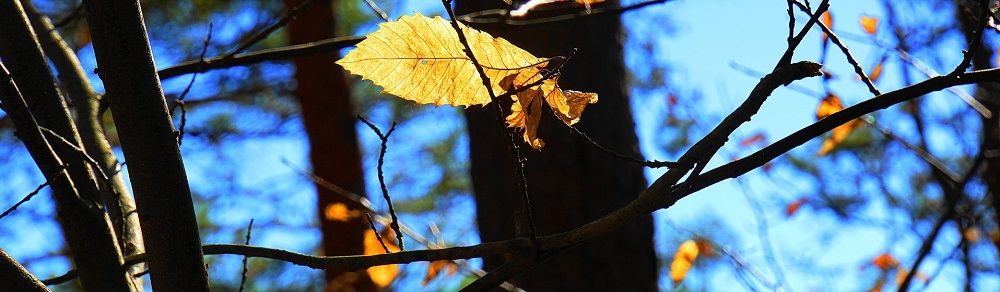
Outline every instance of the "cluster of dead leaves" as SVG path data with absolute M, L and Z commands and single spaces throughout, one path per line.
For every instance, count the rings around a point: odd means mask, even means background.
M 485 105 L 492 101 L 474 64 L 464 51 L 464 47 L 450 22 L 439 17 L 430 18 L 419 14 L 411 16 L 404 16 L 396 21 L 384 23 L 337 63 L 353 74 L 357 74 L 383 88 L 384 92 L 422 104 L 462 106 Z M 597 94 L 563 90 L 557 84 L 558 78 L 547 78 L 546 72 L 551 60 L 537 57 L 501 38 L 496 38 L 486 33 L 460 24 L 468 43 L 490 82 L 490 87 L 499 97 L 508 92 L 517 92 L 511 96 L 514 102 L 506 119 L 508 126 L 524 130 L 524 140 L 535 149 L 541 149 L 545 144 L 537 135 L 538 124 L 543 113 L 541 106 L 544 100 L 567 126 L 576 123 L 587 105 L 597 102 Z

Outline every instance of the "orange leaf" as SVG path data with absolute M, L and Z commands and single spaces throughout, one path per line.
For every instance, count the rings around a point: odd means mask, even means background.
M 843 141 L 856 129 L 862 125 L 862 124 L 859 120 L 855 119 L 834 129 L 831 136 L 824 140 L 823 144 L 820 150 L 818 151 L 817 156 L 824 156 L 833 150 L 837 145 Z M 816 115 L 817 119 L 822 119 L 843 109 L 844 107 L 840 99 L 835 94 L 828 94 L 821 102 L 816 111 Z
M 375 284 L 382 288 L 389 286 L 397 276 L 399 272 L 398 265 L 392 264 L 372 267 L 367 269 L 367 273 Z M 364 232 L 364 255 L 368 255 L 381 254 L 385 253 L 385 249 L 380 242 L 374 231 L 369 229 Z M 386 228 L 387 232 L 382 237 L 385 244 L 391 252 L 399 252 L 398 246 L 394 243 L 395 239 L 391 230 Z
M 756 144 L 762 144 L 766 143 L 766 137 L 764 133 L 757 133 L 757 134 L 742 140 L 740 143 L 741 146 L 746 147 Z
M 831 12 L 827 11 L 822 14 L 820 19 L 822 23 L 832 30 L 833 28 L 833 21 Z M 822 34 L 822 39 L 824 43 L 828 40 L 829 36 L 825 33 Z
M 802 197 L 788 204 L 785 211 L 786 218 L 793 216 L 802 206 L 803 205 L 808 202 L 808 198 L 806 197 Z
M 456 273 L 458 268 L 457 263 L 447 260 L 441 260 L 439 261 L 435 261 L 431 263 L 423 280 L 421 285 L 425 286 L 432 280 L 438 276 L 441 270 L 447 268 L 446 275 L 452 275 Z
M 324 218 L 328 220 L 339 221 L 343 222 L 350 221 L 351 219 L 360 217 L 362 215 L 362 211 L 358 210 L 350 210 L 346 204 L 340 203 L 334 203 L 327 205 L 324 209 Z
M 871 263 L 882 270 L 888 270 L 893 268 L 898 267 L 899 263 L 894 257 L 887 253 L 882 253 L 874 258 Z
M 862 15 L 860 18 L 860 23 L 863 29 L 867 34 L 871 35 L 875 35 L 878 27 L 879 21 L 878 17 Z
M 883 67 L 883 63 L 879 62 L 881 63 L 876 64 L 868 75 L 870 80 L 874 83 L 878 80 L 882 72 Z
M 971 228 L 966 228 L 964 232 L 963 231 L 963 236 L 966 241 L 970 243 L 974 243 L 978 242 L 982 235 L 981 236 L 981 231 L 976 227 L 969 227 Z
M 670 276 L 675 285 L 681 282 L 685 278 L 687 273 L 691 268 L 699 253 L 699 244 L 694 240 L 689 240 L 685 241 L 680 245 L 675 253 L 670 269 Z

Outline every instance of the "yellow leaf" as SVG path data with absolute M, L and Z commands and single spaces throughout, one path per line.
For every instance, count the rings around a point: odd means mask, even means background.
M 334 203 L 327 205 L 324 209 L 324 216 L 327 220 L 340 221 L 345 222 L 358 217 L 362 216 L 362 211 L 358 210 L 350 210 L 346 204 L 340 203 Z
M 446 274 L 451 276 L 457 272 L 458 267 L 456 263 L 448 260 L 433 261 L 429 266 L 425 277 L 422 282 L 422 285 L 425 286 L 432 280 L 437 277 L 440 273 L 442 269 L 447 269 Z
M 440 17 L 429 18 L 418 13 L 413 16 L 403 16 L 399 20 L 380 24 L 378 30 L 370 34 L 342 59 L 336 62 L 350 72 L 361 76 L 382 87 L 384 92 L 423 104 L 464 106 L 488 104 L 491 100 L 472 62 L 467 56 L 450 22 Z M 474 54 L 491 80 L 493 89 L 498 95 L 506 91 L 499 86 L 499 81 L 509 75 L 524 71 L 537 72 L 548 64 L 546 59 L 536 57 L 501 38 L 495 38 L 488 34 L 460 24 Z
M 413 16 L 403 16 L 397 21 L 380 24 L 378 30 L 372 33 L 353 50 L 337 63 L 352 73 L 359 75 L 382 87 L 384 92 L 423 104 L 447 104 L 455 106 L 483 105 L 491 102 L 490 97 L 474 65 L 467 56 L 450 22 L 438 17 L 430 18 L 417 14 Z M 565 91 L 558 87 L 556 79 L 548 79 L 529 89 L 521 90 L 526 86 L 534 84 L 544 78 L 543 70 L 549 65 L 549 59 L 536 57 L 501 38 L 495 38 L 487 33 L 470 28 L 460 24 L 473 52 L 489 79 L 493 91 L 499 96 L 509 91 L 520 91 L 511 97 L 515 102 L 507 119 L 509 126 L 525 129 L 525 139 L 535 150 L 545 145 L 536 135 L 541 113 L 541 96 L 566 124 L 571 125 L 577 121 L 586 105 L 597 101 L 597 94 Z
M 674 258 L 671 264 L 670 272 L 670 276 L 675 285 L 679 283 L 683 280 L 697 258 L 699 251 L 699 244 L 694 240 L 686 240 L 680 245 L 675 253 Z
M 872 16 L 862 15 L 859 20 L 862 27 L 865 32 L 870 35 L 875 35 L 878 26 L 879 20 L 877 17 Z
M 817 154 L 819 156 L 824 156 L 833 150 L 838 144 L 842 142 L 856 129 L 863 123 L 856 119 L 835 128 L 832 132 L 831 136 L 824 140 L 823 144 Z M 845 108 L 837 95 L 828 94 L 821 102 L 816 112 L 817 119 L 822 119 Z
M 383 288 L 389 286 L 399 273 L 398 265 L 392 264 L 372 267 L 368 268 L 367 272 L 369 276 L 376 285 Z M 385 253 L 385 249 L 380 242 L 374 231 L 369 229 L 364 232 L 364 255 L 368 255 L 381 254 Z M 387 231 L 382 237 L 386 245 L 391 252 L 398 252 L 399 248 L 394 243 L 395 239 L 390 229 L 386 229 Z

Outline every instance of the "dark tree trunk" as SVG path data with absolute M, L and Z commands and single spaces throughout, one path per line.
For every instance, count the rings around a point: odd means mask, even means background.
M 646 186 L 642 168 L 633 163 L 617 159 L 592 147 L 571 132 L 555 118 L 547 107 L 543 107 L 547 113 L 543 114 L 538 136 L 547 144 L 541 151 L 532 150 L 516 135 L 525 162 L 528 192 L 533 203 L 535 224 L 539 235 L 551 234 L 575 228 L 609 213 L 627 204 Z M 587 108 L 578 127 L 599 143 L 618 152 L 638 154 L 638 143 L 624 81 L 626 74 L 623 62 L 619 16 L 609 15 L 553 24 L 515 27 L 498 25 L 478 26 L 497 37 L 502 37 L 540 57 L 567 55 L 574 47 L 580 50 L 562 71 L 559 83 L 563 88 L 598 93 L 600 101 Z M 515 278 L 516 284 L 530 291 L 648 291 L 657 289 L 657 261 L 652 241 L 653 232 L 651 216 L 647 215 L 633 223 L 598 240 L 566 251 Z M 471 168 L 477 207 L 477 217 L 482 241 L 487 242 L 527 235 L 528 226 L 513 159 L 502 125 L 497 119 L 492 104 L 485 107 L 471 107 L 466 113 L 470 135 Z M 503 6 L 499 1 L 459 1 L 457 5 L 458 14 Z M 486 258 L 486 268 L 491 269 L 503 263 L 504 257 Z
M 77 150 L 83 147 L 64 100 L 56 87 L 55 79 L 49 69 L 37 39 L 18 0 L 0 1 L 0 59 L 10 67 L 11 75 L 3 69 L 4 88 L 0 96 L 17 129 L 17 133 L 41 171 L 53 188 L 53 197 L 57 207 L 57 214 L 66 241 L 70 248 L 84 288 L 96 291 L 126 291 L 130 290 L 128 278 L 122 265 L 123 259 L 108 218 L 101 208 L 101 196 L 97 178 L 87 162 Z
M 112 114 L 117 128 L 132 184 L 146 250 L 152 288 L 156 291 L 209 291 L 209 286 L 192 198 L 178 144 L 178 137 L 171 120 L 156 71 L 139 3 L 137 0 L 83 0 L 98 66 L 98 74 L 104 83 Z
M 337 58 L 337 53 L 326 53 L 295 59 L 297 87 L 295 93 L 301 108 L 302 118 L 310 143 L 310 158 L 314 173 L 326 180 L 355 193 L 363 194 L 364 184 L 360 154 L 355 127 L 357 121 L 350 98 L 350 91 L 342 68 L 333 63 Z M 324 216 L 326 208 L 334 204 L 344 204 L 353 210 L 364 209 L 359 203 L 348 199 L 328 189 L 317 185 L 318 204 L 317 208 L 323 236 L 323 253 L 329 256 L 362 254 L 364 250 L 363 244 L 364 232 L 369 227 L 363 218 L 359 217 L 344 221 L 332 220 Z M 300 44 L 334 37 L 335 20 L 330 0 L 320 0 L 302 12 L 289 25 L 290 44 Z M 365 271 L 351 272 L 345 269 L 327 269 L 327 290 L 375 291 L 376 287 Z M 285 0 L 286 7 L 296 7 L 305 0 Z

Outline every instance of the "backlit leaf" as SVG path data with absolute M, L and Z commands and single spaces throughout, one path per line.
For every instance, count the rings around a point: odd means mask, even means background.
M 845 140 L 852 132 L 863 124 L 859 120 L 855 119 L 836 128 L 832 131 L 831 135 L 824 140 L 820 150 L 818 151 L 817 156 L 823 156 L 831 152 L 837 145 Z M 817 119 L 822 119 L 845 108 L 837 95 L 828 94 L 821 102 L 816 111 L 816 115 Z
M 758 133 L 754 135 L 745 139 L 741 140 L 739 144 L 744 147 L 746 147 L 758 144 L 766 144 L 766 137 L 764 133 Z
M 802 197 L 792 202 L 787 205 L 785 211 L 785 215 L 786 217 L 790 217 L 794 215 L 802 206 L 808 202 L 808 198 L 806 197 Z
M 442 270 L 446 269 L 446 274 L 450 276 L 456 273 L 458 268 L 457 264 L 455 262 L 447 260 L 442 260 L 438 261 L 431 262 L 429 266 L 426 274 L 422 282 L 422 285 L 425 286 L 431 281 L 439 275 Z
M 380 24 L 378 30 L 372 33 L 353 50 L 337 63 L 352 73 L 359 75 L 382 87 L 384 92 L 423 104 L 463 106 L 488 104 L 492 101 L 473 63 L 467 56 L 450 22 L 438 17 L 430 18 L 417 14 L 413 16 L 403 16 L 399 20 Z M 515 102 L 507 119 L 508 126 L 524 129 L 524 140 L 537 150 L 545 144 L 536 135 L 541 113 L 542 97 L 564 122 L 570 125 L 578 121 L 586 105 L 597 101 L 597 94 L 565 91 L 558 87 L 556 78 L 543 79 L 550 60 L 536 57 L 501 38 L 495 38 L 484 32 L 460 25 L 473 52 L 489 79 L 490 85 L 498 97 L 509 91 L 518 91 L 512 98 Z M 539 84 L 525 90 L 523 87 L 535 84 Z
M 833 21 L 831 12 L 827 11 L 821 15 L 820 20 L 825 25 L 832 30 L 833 28 Z M 822 35 L 822 39 L 825 44 L 828 40 L 829 36 L 824 32 Z
M 694 240 L 686 240 L 680 245 L 675 253 L 670 269 L 670 276 L 675 285 L 681 282 L 685 278 L 687 273 L 694 263 L 698 256 L 700 248 L 698 243 Z
M 875 35 L 878 27 L 879 21 L 877 17 L 872 16 L 862 15 L 859 20 L 862 27 L 865 32 L 870 35 Z
M 882 253 L 874 258 L 871 263 L 876 267 L 882 270 L 889 270 L 897 267 L 899 264 L 898 260 L 891 255 L 887 253 Z
M 868 75 L 869 79 L 873 82 L 877 81 L 881 75 L 883 67 L 883 63 L 879 62 L 881 63 L 876 64 Z
M 345 222 L 358 217 L 362 216 L 362 211 L 358 210 L 350 210 L 346 204 L 340 203 L 334 203 L 327 205 L 324 209 L 324 218 L 328 220 L 338 221 Z
M 367 272 L 369 276 L 376 285 L 383 288 L 389 286 L 398 275 L 399 271 L 398 265 L 392 264 L 372 267 L 368 268 Z M 385 249 L 380 242 L 374 231 L 367 229 L 364 234 L 364 255 L 385 254 Z M 382 237 L 383 241 L 390 252 L 396 252 L 401 251 L 394 242 L 395 240 L 392 230 L 387 228 Z

